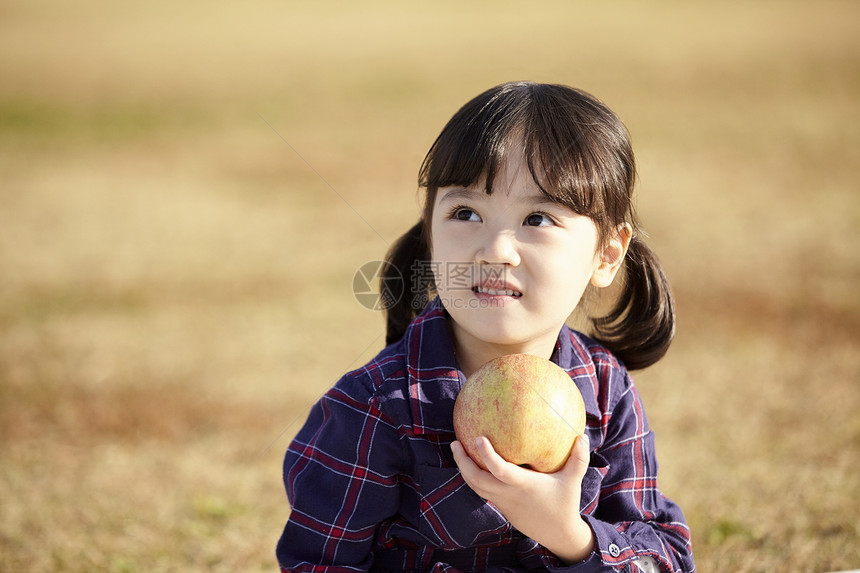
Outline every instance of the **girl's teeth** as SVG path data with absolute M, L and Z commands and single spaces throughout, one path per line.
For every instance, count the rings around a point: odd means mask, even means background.
M 521 294 L 513 290 L 505 289 L 494 289 L 482 287 L 478 287 L 478 292 L 485 294 L 493 295 L 497 295 L 516 296 Z

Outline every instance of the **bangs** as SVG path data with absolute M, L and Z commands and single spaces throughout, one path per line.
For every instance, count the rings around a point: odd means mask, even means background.
M 520 131 L 528 115 L 528 98 L 521 86 L 500 86 L 482 94 L 466 104 L 452 117 L 430 149 L 422 165 L 419 176 L 419 185 L 431 190 L 452 186 L 472 187 L 484 179 L 487 192 L 491 193 L 494 179 L 498 169 L 505 158 L 515 131 Z
M 435 196 L 436 189 L 452 186 L 472 187 L 483 182 L 487 194 L 491 193 L 497 172 L 516 142 L 521 139 L 528 168 L 536 184 L 547 197 L 579 214 L 593 219 L 602 232 L 630 218 L 630 198 L 635 178 L 635 163 L 627 131 L 616 115 L 606 106 L 585 92 L 564 86 L 517 82 L 495 87 L 470 101 L 451 118 L 427 154 L 420 170 L 419 184 L 428 189 L 428 196 Z

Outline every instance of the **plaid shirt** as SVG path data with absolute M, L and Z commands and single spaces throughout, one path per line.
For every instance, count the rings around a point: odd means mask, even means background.
M 449 572 L 470 571 L 634 571 L 637 559 L 650 557 L 666 571 L 694 571 L 688 529 L 681 510 L 659 492 L 653 433 L 649 429 L 640 398 L 627 372 L 604 348 L 582 334 L 563 327 L 552 359 L 568 372 L 584 397 L 592 455 L 582 486 L 581 513 L 595 533 L 596 548 L 588 560 L 567 567 L 546 549 L 517 531 L 494 506 L 468 488 L 455 464 L 449 445 L 455 438 L 452 419 L 454 401 L 465 379 L 456 362 L 445 311 L 437 299 L 414 320 L 401 340 L 388 347 L 365 366 L 347 374 L 317 402 L 286 453 L 283 476 L 292 511 L 276 550 L 282 571 L 340 572 L 345 571 Z

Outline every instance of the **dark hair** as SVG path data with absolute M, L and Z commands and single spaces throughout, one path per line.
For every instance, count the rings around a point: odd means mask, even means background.
M 493 182 L 513 139 L 522 138 L 527 165 L 536 184 L 549 198 L 596 222 L 600 246 L 605 246 L 620 224 L 629 224 L 634 231 L 625 261 L 624 288 L 612 312 L 593 319 L 593 336 L 617 356 L 629 369 L 643 368 L 656 362 L 666 353 L 674 335 L 674 306 L 669 284 L 654 253 L 639 236 L 631 199 L 636 177 L 635 161 L 627 130 L 618 117 L 602 102 L 578 89 L 557 85 L 515 82 L 498 85 L 469 101 L 450 119 L 426 155 L 419 174 L 419 185 L 427 190 L 422 218 L 393 245 L 386 257 L 388 278 L 400 273 L 407 278 L 404 296 L 387 309 L 387 343 L 400 339 L 410 321 L 421 311 L 430 295 L 415 272 L 430 260 L 430 223 L 437 189 L 450 186 L 471 186 L 483 180 L 487 193 L 492 193 Z

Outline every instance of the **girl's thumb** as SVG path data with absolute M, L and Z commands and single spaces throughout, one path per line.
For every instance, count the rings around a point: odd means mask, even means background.
M 572 475 L 581 480 L 587 470 L 590 459 L 590 444 L 587 435 L 583 433 L 577 437 L 571 450 L 569 458 L 564 467 L 564 471 Z

